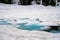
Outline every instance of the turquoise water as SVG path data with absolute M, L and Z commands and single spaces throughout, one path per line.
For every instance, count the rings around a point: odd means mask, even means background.
M 44 27 L 46 27 L 45 25 L 38 25 L 38 24 L 29 24 L 29 25 L 26 25 L 27 23 L 19 23 L 19 24 L 15 24 L 19 26 L 17 27 L 18 29 L 22 29 L 22 30 L 30 30 L 31 31 L 31 30 L 38 30 L 38 31 L 43 31 L 45 30 Z M 0 21 L 0 25 L 12 25 L 11 23 L 8 23 L 7 21 Z M 47 32 L 51 32 L 51 33 L 60 33 L 60 30 L 47 30 Z M 42 28 L 43 28 L 43 29 Z
M 28 23 L 23 23 L 21 24 L 17 24 L 19 25 L 18 29 L 27 30 L 31 30 L 29 31 L 33 30 L 44 31 L 47 29 L 41 29 L 47 26 L 41 25 L 34 24 L 26 25 Z M 60 33 L 60 30 L 47 30 L 47 32 L 56 33 Z
M 17 28 L 25 30 L 42 30 L 44 29 L 40 29 L 46 26 L 40 25 L 35 24 L 25 25 L 25 23 L 21 23 L 23 24 L 17 24 L 20 26 Z
M 6 22 L 8 21 L 0 21 L 0 25 L 11 25 L 13 24 Z

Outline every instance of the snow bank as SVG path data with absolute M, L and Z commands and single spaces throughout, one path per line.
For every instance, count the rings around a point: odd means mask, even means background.
M 40 18 L 38 19 L 44 22 L 41 24 L 46 24 L 47 26 L 47 24 L 50 25 L 51 24 L 52 25 L 56 24 L 54 25 L 59 24 L 60 24 L 60 22 L 56 22 L 59 21 L 60 21 L 60 13 L 59 9 L 60 11 L 60 6 L 53 7 L 49 6 L 46 7 L 41 5 L 31 5 L 27 6 L 17 5 L 11 4 L 13 5 L 9 4 L 11 5 L 5 4 L 0 4 L 0 17 L 3 18 L 17 18 L 15 19 L 22 18 L 29 18 L 33 20 L 37 18 Z M 45 23 L 45 22 L 46 22 L 47 23 Z M 48 23 L 49 23 L 49 24 L 48 24 Z
M 56 36 L 58 35 L 55 35 L 55 34 L 42 31 L 34 31 L 22 30 L 16 28 L 10 25 L 0 25 L 0 40 L 55 40 L 60 40 L 60 39 L 59 39 L 60 37 Z M 57 38 L 55 37 L 57 37 L 59 38 Z

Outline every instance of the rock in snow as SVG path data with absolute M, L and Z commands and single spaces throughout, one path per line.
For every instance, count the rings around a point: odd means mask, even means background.
M 11 26 L 13 25 L 0 25 L 0 40 L 60 40 L 60 36 L 59 36 L 55 34 L 42 31 L 32 31 L 24 30 L 16 29 L 18 28 Z

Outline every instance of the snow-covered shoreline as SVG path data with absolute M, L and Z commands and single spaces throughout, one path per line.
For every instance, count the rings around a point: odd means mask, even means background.
M 52 33 L 50 33 L 42 31 L 34 31 L 22 30 L 16 28 L 10 25 L 0 25 L 0 40 L 60 40 L 59 37 L 60 38 L 59 36 Z M 57 36 L 58 38 L 56 38 Z

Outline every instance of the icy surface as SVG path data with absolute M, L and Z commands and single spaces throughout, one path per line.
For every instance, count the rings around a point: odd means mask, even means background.
M 18 22 L 17 19 L 12 19 L 12 20 L 8 18 L 4 18 L 0 19 L 0 25 L 13 25 L 19 29 L 32 30 L 43 30 L 51 28 L 46 25 L 42 24 L 37 20 L 36 19 L 32 20 L 28 18 L 20 18 Z M 17 22 L 16 23 L 16 21 L 17 21 Z

